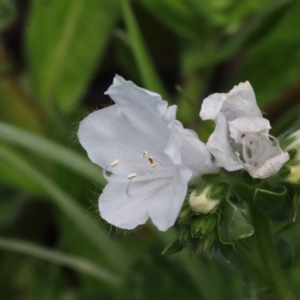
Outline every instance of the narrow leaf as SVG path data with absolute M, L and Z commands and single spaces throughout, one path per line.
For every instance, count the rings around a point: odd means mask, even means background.
M 54 0 L 48 1 L 32 0 L 31 9 L 26 35 L 26 52 L 30 76 L 35 94 L 37 98 L 45 103 L 55 100 L 61 109 L 65 111 L 70 111 L 77 105 L 78 101 L 84 92 L 89 81 L 106 47 L 108 40 L 109 34 L 118 15 L 119 9 L 117 0 Z
M 167 246 L 163 252 L 162 251 L 162 255 L 173 255 L 183 250 L 184 246 L 183 248 L 182 242 L 181 244 L 177 239 L 176 241 L 174 241 L 171 245 Z
M 125 22 L 129 37 L 129 41 L 131 46 L 142 81 L 145 87 L 150 90 L 159 93 L 164 99 L 168 99 L 167 94 L 160 80 L 146 47 L 141 34 L 140 30 L 136 21 L 128 0 L 121 0 L 122 8 Z
M 72 198 L 64 192 L 53 182 L 47 177 L 36 169 L 23 159 L 7 150 L 3 146 L 0 150 L 0 159 L 5 160 L 11 164 L 11 166 L 15 168 L 25 176 L 28 176 L 35 181 L 43 188 L 50 198 L 57 206 L 73 223 L 77 228 L 86 238 L 93 245 L 104 255 L 105 255 L 109 263 L 119 270 L 123 271 L 127 267 L 128 257 L 125 249 L 121 249 L 120 245 L 116 246 L 114 242 L 109 238 L 107 234 L 93 219 L 89 217 L 84 208 L 77 204 L 75 199 Z
M 64 266 L 69 267 L 77 271 L 82 272 L 108 284 L 114 286 L 119 286 L 122 281 L 118 276 L 103 268 L 81 257 L 74 256 L 50 249 L 25 241 L 14 239 L 0 237 L 0 249 L 6 250 L 26 255 L 28 255 L 56 264 Z
M 93 181 L 94 182 L 98 183 L 102 186 L 106 183 L 102 176 L 100 167 L 95 166 L 91 162 L 75 152 L 71 150 L 45 138 L 34 134 L 9 124 L 0 121 L 0 140 L 4 141 L 17 146 L 20 146 L 46 157 L 65 166 L 78 173 Z

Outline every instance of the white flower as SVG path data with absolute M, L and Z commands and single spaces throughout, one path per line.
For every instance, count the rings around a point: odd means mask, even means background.
M 244 168 L 255 178 L 265 178 L 277 173 L 282 166 L 289 158 L 288 153 L 282 151 L 275 137 L 268 134 L 271 127 L 269 121 L 263 118 L 261 113 L 256 103 L 254 92 L 249 82 L 245 82 L 236 86 L 227 94 L 222 94 L 218 93 L 211 95 L 204 100 L 200 113 L 200 117 L 204 120 L 213 119 L 216 124 L 215 130 L 211 135 L 207 143 L 209 149 L 216 159 L 218 165 L 223 166 L 227 171 L 232 171 Z
M 92 113 L 81 122 L 78 133 L 79 141 L 86 150 L 90 159 L 103 168 L 103 173 L 108 182 L 99 199 L 99 208 L 102 218 L 115 226 L 126 229 L 131 229 L 146 222 L 149 217 L 160 230 L 164 231 L 173 225 L 181 208 L 186 195 L 188 181 L 204 173 L 214 172 L 218 169 L 213 166 L 209 152 L 194 132 L 183 128 L 182 124 L 175 119 L 177 106 L 168 107 L 167 102 L 163 101 L 159 95 L 138 87 L 130 81 L 125 81 L 121 76 L 116 76 L 113 83 L 106 93 L 113 99 L 116 104 Z M 110 177 L 105 173 L 111 172 Z

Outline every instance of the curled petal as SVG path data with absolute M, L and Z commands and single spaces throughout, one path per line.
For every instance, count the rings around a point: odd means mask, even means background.
M 249 82 L 245 82 L 235 86 L 228 94 L 214 94 L 205 99 L 202 105 L 200 116 L 204 119 L 213 119 L 216 124 L 215 130 L 211 135 L 207 143 L 209 149 L 216 159 L 218 165 L 223 167 L 229 171 L 232 171 L 244 168 L 255 178 L 264 178 L 275 174 L 289 158 L 287 153 L 283 152 L 280 148 L 277 139 L 269 135 L 269 131 L 271 128 L 269 121 L 263 118 L 260 110 L 257 105 L 253 89 Z
M 252 167 L 246 168 L 252 177 L 257 178 L 263 179 L 273 175 L 277 173 L 281 168 L 285 162 L 289 161 L 289 156 L 287 152 L 281 152 L 280 154 L 265 161 L 264 165 L 259 168 L 256 168 Z
M 226 100 L 235 107 L 249 116 L 262 116 L 262 115 L 257 105 L 255 95 L 253 89 L 251 85 L 247 80 L 245 83 L 241 83 L 237 86 L 233 86 L 235 87 L 227 94 L 226 93 L 227 98 Z
M 215 93 L 204 99 L 204 101 L 203 101 L 200 113 L 200 116 L 202 120 L 210 120 L 210 119 L 214 120 L 216 118 L 220 111 L 222 107 L 225 100 L 227 99 L 225 94 L 217 93 Z
M 147 111 L 149 109 L 160 115 L 164 115 L 168 106 L 167 102 L 162 100 L 161 96 L 158 94 L 139 87 L 137 86 L 131 81 L 124 80 L 121 76 L 116 75 L 114 78 L 113 83 L 105 93 L 113 99 L 115 103 L 121 106 L 130 106 L 130 109 L 133 109 L 133 102 L 137 105 L 142 105 L 147 107 Z
M 238 162 L 234 153 L 231 146 L 230 142 L 228 138 L 228 126 L 227 121 L 224 115 L 221 113 L 216 121 L 216 126 L 215 130 L 211 135 L 207 143 L 209 150 L 214 156 L 218 162 L 219 165 L 223 167 L 229 171 L 233 171 L 238 170 L 244 167 Z
M 260 132 L 264 131 L 264 132 L 268 133 L 269 129 L 271 129 L 270 123 L 267 119 L 259 117 L 251 117 L 245 116 L 247 117 L 241 117 L 229 122 L 229 127 L 231 135 L 230 136 L 237 141 L 239 138 L 240 132 L 253 133 Z

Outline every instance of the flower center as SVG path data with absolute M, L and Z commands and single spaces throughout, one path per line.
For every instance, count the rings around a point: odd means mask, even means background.
M 144 194 L 150 188 L 146 185 L 145 181 L 151 181 L 155 179 L 172 179 L 174 176 L 174 166 L 163 166 L 156 161 L 154 157 L 149 155 L 147 151 L 143 151 L 142 154 L 135 159 L 134 160 L 126 161 L 119 160 L 118 158 L 111 162 L 107 167 L 103 169 L 102 173 L 104 178 L 108 181 L 121 183 L 128 182 L 127 186 L 126 191 L 127 196 L 136 196 Z M 139 171 L 134 172 L 130 173 L 125 176 L 115 175 L 112 169 L 117 169 L 122 162 L 131 167 L 138 169 Z M 139 188 L 135 188 L 133 193 L 130 192 L 130 188 L 133 183 L 139 183 Z M 152 181 L 152 188 L 162 186 L 164 181 L 160 181 L 160 183 L 156 182 L 155 185 Z M 111 172 L 113 175 L 107 175 L 107 171 Z
M 235 153 L 237 157 L 238 161 L 244 165 L 251 165 L 255 167 L 260 167 L 264 164 L 267 159 L 269 159 L 280 152 L 279 141 L 274 137 L 265 133 L 259 132 L 254 133 L 242 133 L 239 138 L 236 142 L 234 146 L 236 149 Z

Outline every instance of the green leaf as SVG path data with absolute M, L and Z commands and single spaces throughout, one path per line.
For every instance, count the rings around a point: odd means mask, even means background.
M 19 146 L 39 154 L 61 164 L 95 182 L 100 184 L 101 186 L 105 185 L 105 181 L 101 174 L 100 168 L 91 163 L 89 160 L 83 157 L 72 150 L 62 146 L 41 136 L 39 136 L 4 122 L 0 122 L 0 140 L 4 141 L 13 145 Z
M 260 189 L 256 189 L 254 196 L 254 200 L 255 204 L 270 220 L 275 221 L 284 221 L 290 218 L 292 214 L 292 204 L 289 199 L 288 191 L 284 186 L 280 186 L 271 191 Z
M 167 93 L 164 88 L 162 83 L 160 82 L 159 78 L 147 49 L 139 28 L 129 3 L 128 0 L 121 0 L 122 8 L 125 22 L 129 37 L 129 42 L 131 46 L 142 81 L 145 87 L 150 90 L 159 93 L 163 99 L 168 99 Z
M 166 247 L 162 253 L 162 255 L 174 255 L 174 254 L 178 253 L 183 250 L 184 247 L 183 247 L 182 243 L 179 243 L 181 242 L 177 240 L 175 241 L 170 245 Z
M 226 200 L 222 202 L 222 206 L 220 209 L 221 212 L 219 216 L 219 237 L 221 242 L 225 244 L 233 244 L 236 240 L 245 238 L 251 236 L 254 232 L 253 226 L 248 222 L 239 209 L 239 208 L 229 201 Z
M 11 165 L 8 161 L 0 159 L 0 178 L 1 184 L 5 183 L 4 184 L 18 189 L 24 191 L 29 192 L 32 194 L 40 196 L 44 196 L 45 194 L 43 190 L 32 178 L 25 176 L 22 174 L 17 170 L 11 167 Z M 6 146 L 1 143 L 0 148 L 6 148 L 10 153 L 14 155 L 18 155 L 17 151 L 11 147 Z
M 180 0 L 166 0 L 162 1 L 158 0 L 150 0 L 152 1 L 144 0 L 137 1 L 142 5 L 164 24 L 172 30 L 177 34 L 184 38 L 193 39 L 197 39 L 201 38 L 198 30 L 205 26 L 203 21 L 200 27 L 196 25 L 199 24 L 199 16 L 195 16 L 195 10 L 191 9 L 190 5 Z
M 113 286 L 119 286 L 122 282 L 120 277 L 105 269 L 81 257 L 74 256 L 50 249 L 36 245 L 32 243 L 25 241 L 14 239 L 0 237 L 0 249 L 16 252 L 21 254 L 28 255 L 56 264 L 64 266 L 69 267 L 77 271 L 82 272 L 94 277 L 99 280 Z
M 121 249 L 120 245 L 116 246 L 114 242 L 109 238 L 106 231 L 102 229 L 96 221 L 89 217 L 84 208 L 77 204 L 76 200 L 71 197 L 64 192 L 51 180 L 32 166 L 22 158 L 2 147 L 0 150 L 0 159 L 4 160 L 11 164 L 12 167 L 16 169 L 25 176 L 29 177 L 40 185 L 48 195 L 49 197 L 57 206 L 73 223 L 89 242 L 104 255 L 105 255 L 109 263 L 117 269 L 123 272 L 127 267 L 129 257 L 125 249 Z
M 204 57 L 199 63 L 204 67 L 210 67 L 219 63 L 227 60 L 243 50 L 243 49 L 254 48 L 252 45 L 254 45 L 260 41 L 264 41 L 265 36 L 273 29 L 291 3 L 291 0 L 279 0 L 271 5 L 267 5 L 266 9 L 264 9 L 260 12 L 256 14 L 251 22 L 247 23 L 247 26 L 241 29 L 237 35 L 229 39 L 229 41 L 221 47 L 216 50 L 218 51 L 209 57 Z
M 270 33 L 247 49 L 244 56 L 244 65 L 236 82 L 249 80 L 254 88 L 259 105 L 271 104 L 272 101 L 277 98 L 297 80 L 299 75 L 300 53 L 300 41 L 295 37 L 300 35 L 299 19 L 300 1 L 290 1 L 291 5 L 282 17 L 277 19 L 277 26 L 273 27 Z M 258 71 L 257 66 L 265 66 Z M 271 76 L 271 74 L 276 74 L 276 76 Z
M 9 0 L 0 0 L 0 32 L 13 22 L 16 16 L 16 9 L 13 1 Z
M 26 52 L 31 82 L 36 98 L 41 101 L 48 103 L 53 100 L 56 101 L 60 108 L 65 111 L 70 111 L 76 106 L 94 72 L 97 65 L 103 54 L 108 41 L 109 34 L 118 16 L 119 9 L 117 0 L 55 0 L 47 1 L 33 0 L 31 4 L 31 10 L 26 35 Z

